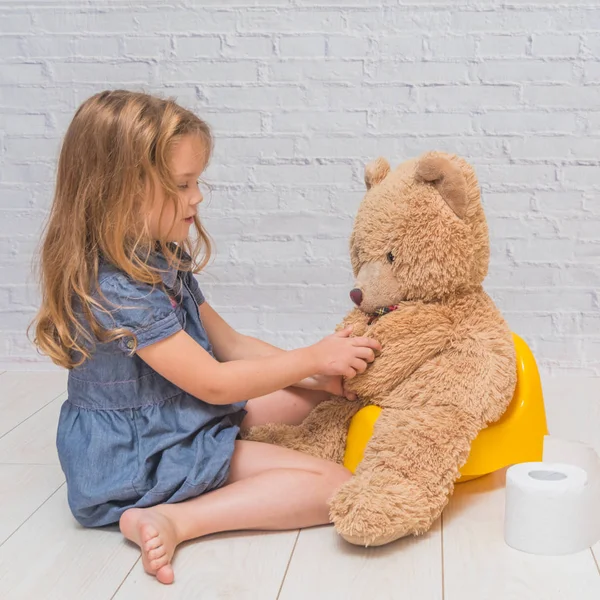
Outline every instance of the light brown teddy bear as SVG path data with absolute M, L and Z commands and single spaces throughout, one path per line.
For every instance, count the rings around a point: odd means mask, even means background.
M 482 428 L 501 417 L 513 395 L 516 383 L 516 356 L 510 329 L 482 286 L 489 263 L 489 238 L 474 168 L 458 156 L 433 152 L 406 162 L 393 171 L 383 157 L 369 164 L 365 170 L 366 194 L 358 210 L 350 242 L 351 260 L 356 282 L 351 296 L 356 305 L 337 329 L 353 325 L 353 335 L 374 337 L 382 344 L 382 352 L 363 373 L 346 382 L 349 390 L 358 394 L 358 402 L 335 396 L 316 407 L 300 426 L 270 425 L 253 428 L 247 438 L 274 443 L 342 463 L 350 419 L 364 406 L 373 404 L 383 408 L 355 476 L 340 488 L 331 501 L 330 514 L 338 532 L 352 544 L 381 545 L 407 535 L 425 533 L 442 513 L 470 450 L 470 444 Z

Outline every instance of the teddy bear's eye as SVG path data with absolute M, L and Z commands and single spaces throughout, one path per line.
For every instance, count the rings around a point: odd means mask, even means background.
M 391 263 L 395 262 L 394 261 L 394 256 L 392 252 L 389 252 L 387 255 L 387 260 Z

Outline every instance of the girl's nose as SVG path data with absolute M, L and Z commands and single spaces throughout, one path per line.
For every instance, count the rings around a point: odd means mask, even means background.
M 354 288 L 350 293 L 350 297 L 353 302 L 358 306 L 362 303 L 363 296 L 361 290 L 357 288 Z

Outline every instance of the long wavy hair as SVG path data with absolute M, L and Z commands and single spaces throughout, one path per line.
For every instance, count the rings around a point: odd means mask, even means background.
M 132 335 L 124 329 L 105 330 L 101 327 L 91 309 L 108 311 L 92 297 L 98 281 L 99 262 L 102 257 L 135 280 L 154 285 L 161 284 L 160 270 L 149 259 L 158 247 L 172 267 L 197 273 L 209 262 L 211 251 L 210 239 L 196 215 L 194 222 L 195 240 L 189 237 L 176 245 L 165 239 L 152 239 L 144 214 L 148 214 L 148 200 L 159 185 L 164 193 L 163 211 L 168 202 L 173 203 L 174 215 L 178 214 L 178 190 L 169 165 L 172 148 L 183 135 L 196 135 L 202 140 L 208 162 L 212 149 L 212 136 L 207 124 L 172 100 L 123 90 L 101 92 L 91 97 L 80 106 L 67 130 L 60 153 L 54 199 L 42 238 L 39 264 L 36 265 L 41 286 L 41 307 L 30 328 L 35 327 L 34 344 L 56 364 L 69 369 L 78 366 L 90 357 L 96 341 L 106 342 Z

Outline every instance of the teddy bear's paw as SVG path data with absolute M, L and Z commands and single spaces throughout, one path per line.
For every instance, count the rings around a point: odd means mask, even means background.
M 426 532 L 431 526 L 436 517 L 431 502 L 425 493 L 413 483 L 385 473 L 362 474 L 352 479 L 342 486 L 332 500 L 330 508 L 330 516 L 339 534 L 350 543 L 367 546 L 376 546 L 385 544 L 408 535 L 418 535 Z

